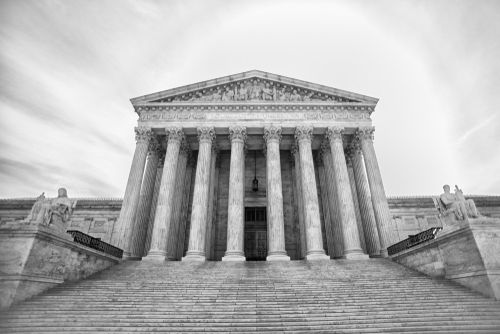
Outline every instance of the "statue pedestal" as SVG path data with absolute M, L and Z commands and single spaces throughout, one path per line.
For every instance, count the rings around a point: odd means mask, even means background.
M 27 299 L 67 280 L 72 281 L 78 280 L 120 262 L 120 259 L 114 257 L 73 242 L 73 238 L 65 232 L 61 232 L 58 228 L 18 221 L 19 222 L 10 222 L 0 227 L 0 296 L 0 309 L 4 309 L 17 302 Z

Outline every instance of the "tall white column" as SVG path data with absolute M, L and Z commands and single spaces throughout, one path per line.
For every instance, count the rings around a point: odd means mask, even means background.
M 211 251 L 213 248 L 213 242 L 212 238 L 214 227 L 215 222 L 213 218 L 213 214 L 216 209 L 214 205 L 214 200 L 212 200 L 216 197 L 215 188 L 215 182 L 216 166 L 218 154 L 218 150 L 216 145 L 212 145 L 212 155 L 210 171 L 209 192 L 208 208 L 207 209 L 207 225 L 205 241 L 205 255 L 207 260 L 211 260 Z
M 194 172 L 195 166 L 195 160 L 192 154 L 188 156 L 186 172 L 183 188 L 181 212 L 180 222 L 178 234 L 177 246 L 176 259 L 180 259 L 184 256 L 185 245 L 186 227 L 189 217 L 189 202 L 190 198 Z
M 317 164 L 319 177 L 321 198 L 321 202 L 323 210 L 324 221 L 326 238 L 327 240 L 328 256 L 333 259 L 334 255 L 334 243 L 332 229 L 332 219 L 335 213 L 331 212 L 330 201 L 330 197 L 328 191 L 328 185 L 326 173 L 325 168 L 323 161 L 322 153 L 321 150 L 317 156 Z
M 178 159 L 181 143 L 184 138 L 184 134 L 181 128 L 175 127 L 165 129 L 167 136 L 167 147 L 159 194 L 157 203 L 150 248 L 148 254 L 143 260 L 150 260 L 161 261 L 168 260 L 167 255 L 167 247 L 168 235 L 170 228 L 173 210 L 173 201 L 175 190 L 175 179 L 177 172 Z
M 244 183 L 245 179 L 244 156 L 244 149 L 246 137 L 246 127 L 237 126 L 229 128 L 231 145 L 230 175 L 229 182 L 228 207 L 227 242 L 227 249 L 221 261 L 245 261 L 244 248 Z
M 127 258 L 131 256 L 131 243 L 132 231 L 136 216 L 141 186 L 150 139 L 152 136 L 152 132 L 150 128 L 140 127 L 135 127 L 136 141 L 136 146 L 123 201 L 122 206 L 118 220 L 119 232 L 114 235 L 111 244 L 123 249 L 123 257 Z
M 321 145 L 322 154 L 324 167 L 325 167 L 325 174 L 328 187 L 329 201 L 332 223 L 333 245 L 333 258 L 339 259 L 343 257 L 343 235 L 340 216 L 338 208 L 338 204 L 334 173 L 332 156 L 331 155 L 331 151 L 328 140 L 324 140 Z
M 355 182 L 357 190 L 359 206 L 363 224 L 363 228 L 365 235 L 365 240 L 368 254 L 372 257 L 380 257 L 380 244 L 378 231 L 368 182 L 359 140 L 354 139 L 350 147 L 352 159 Z
M 362 151 L 364 158 L 373 207 L 379 234 L 380 246 L 381 248 L 380 253 L 383 258 L 388 256 L 387 250 L 390 242 L 388 231 L 388 227 L 390 227 L 391 217 L 379 167 L 373 144 L 374 132 L 374 127 L 364 127 L 357 130 L 356 135 L 360 142 Z
M 293 156 L 294 160 L 295 180 L 296 189 L 295 195 L 297 199 L 298 219 L 299 227 L 300 249 L 299 259 L 305 258 L 307 250 L 306 239 L 304 212 L 303 198 L 302 193 L 302 186 L 300 164 L 300 158 L 298 146 L 294 143 L 291 148 L 291 152 Z
M 189 146 L 186 140 L 182 140 L 181 144 L 176 175 L 175 184 L 173 203 L 173 209 L 170 230 L 168 234 L 167 249 L 167 256 L 169 260 L 177 260 L 177 253 L 178 233 L 181 214 L 181 207 L 183 196 L 185 175 L 188 156 L 190 152 Z
M 305 224 L 307 248 L 306 257 L 307 260 L 328 260 L 329 258 L 324 252 L 319 210 L 319 206 L 313 160 L 311 143 L 312 143 L 313 130 L 312 126 L 301 126 L 296 128 L 295 135 L 299 149 L 301 176 L 302 194 L 304 209 L 304 220 Z
M 215 132 L 213 127 L 198 127 L 199 148 L 197 166 L 196 171 L 194 193 L 192 210 L 188 250 L 185 257 L 182 258 L 182 261 L 205 261 L 205 242 L 207 219 L 208 200 L 210 172 L 212 153 L 211 151 L 212 143 L 215 138 Z
M 279 147 L 281 139 L 281 127 L 272 126 L 264 127 L 264 137 L 266 148 L 266 168 L 267 190 L 267 205 L 268 237 L 268 254 L 266 260 L 271 261 L 277 260 L 280 261 L 288 261 L 290 259 L 286 252 L 285 244 L 282 185 L 281 172 L 280 150 Z
M 158 165 L 160 145 L 157 139 L 153 138 L 150 143 L 147 161 L 140 193 L 139 203 L 136 218 L 136 222 L 133 229 L 131 253 L 131 258 L 136 259 L 142 258 L 144 251 L 145 240 L 148 228 L 148 221 L 150 213 L 151 205 L 154 189 L 157 171 L 157 165 Z
M 349 178 L 349 182 L 351 187 L 351 192 L 355 211 L 355 215 L 358 229 L 358 233 L 362 250 L 366 255 L 366 245 L 365 241 L 363 225 L 361 217 L 357 190 L 356 188 L 354 175 L 352 158 L 349 152 L 345 152 L 346 161 L 348 174 Z
M 148 228 L 143 249 L 142 257 L 145 257 L 149 251 L 151 243 L 151 237 L 153 229 L 154 224 L 154 220 L 160 187 L 161 185 L 161 180 L 165 157 L 165 149 L 160 148 L 156 174 L 153 195 L 152 194 L 151 206 L 148 218 Z
M 353 200 L 349 180 L 343 146 L 342 138 L 343 128 L 337 127 L 329 127 L 327 131 L 327 136 L 330 142 L 336 187 L 337 191 L 338 207 L 342 225 L 344 249 L 344 255 L 346 259 L 365 259 L 369 257 L 362 252 L 355 214 Z

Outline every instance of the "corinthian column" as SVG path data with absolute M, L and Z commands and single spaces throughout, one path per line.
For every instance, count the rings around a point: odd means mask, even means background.
M 213 127 L 203 127 L 198 128 L 199 148 L 196 171 L 191 220 L 188 250 L 185 257 L 182 258 L 182 261 L 205 261 L 205 241 L 207 220 L 208 198 L 210 175 L 211 160 L 212 154 L 211 149 L 212 143 L 215 138 L 215 132 Z
M 136 146 L 123 201 L 122 206 L 118 220 L 118 225 L 120 229 L 115 238 L 111 243 L 124 250 L 123 257 L 127 258 L 131 256 L 131 241 L 132 231 L 136 216 L 141 186 L 147 154 L 150 140 L 152 136 L 152 132 L 150 128 L 140 127 L 135 127 L 136 139 Z
M 264 129 L 264 137 L 266 148 L 267 198 L 268 242 L 268 250 L 267 261 L 282 260 L 289 261 L 290 259 L 286 253 L 285 246 L 283 203 L 282 187 L 279 144 L 281 140 L 281 127 L 269 126 Z
M 380 244 L 378 231 L 368 182 L 359 141 L 360 140 L 354 139 L 351 145 L 351 152 L 353 167 L 355 183 L 358 195 L 358 199 L 365 237 L 365 241 L 368 254 L 372 257 L 376 257 L 380 256 Z
M 323 159 L 323 163 L 325 167 L 325 172 L 326 180 L 328 187 L 329 201 L 331 216 L 332 225 L 333 243 L 333 258 L 343 258 L 343 236 L 341 222 L 339 213 L 338 208 L 338 204 L 332 157 L 330 148 L 327 140 L 324 140 L 321 145 L 322 155 Z
M 301 177 L 302 195 L 304 211 L 304 221 L 305 225 L 307 250 L 306 255 L 306 260 L 328 260 L 329 258 L 325 253 L 323 246 L 322 233 L 321 228 L 317 190 L 314 168 L 311 143 L 313 127 L 305 126 L 296 127 L 295 136 L 299 149 Z
M 230 174 L 229 183 L 228 206 L 227 246 L 227 249 L 221 261 L 245 261 L 244 250 L 244 182 L 245 178 L 244 171 L 244 148 L 246 137 L 246 127 L 229 127 L 231 146 Z
M 154 224 L 154 220 L 155 216 L 157 203 L 158 199 L 159 191 L 161 184 L 162 173 L 164 165 L 165 155 L 165 149 L 161 148 L 158 159 L 157 170 L 155 180 L 154 189 L 151 202 L 151 206 L 148 218 L 148 228 L 146 237 L 143 249 L 143 253 L 142 256 L 145 257 L 149 251 L 151 243 L 151 237 Z
M 183 197 L 184 185 L 184 181 L 186 170 L 188 156 L 190 152 L 189 146 L 185 139 L 181 144 L 176 175 L 173 205 L 173 210 L 169 233 L 168 232 L 167 255 L 169 260 L 177 260 L 177 252 L 178 234 L 181 212 L 181 206 Z
M 330 141 L 337 194 L 339 215 L 341 219 L 344 248 L 344 256 L 348 259 L 365 259 L 369 257 L 362 252 L 358 231 L 352 195 L 343 147 L 342 136 L 343 128 L 335 127 L 329 127 L 327 131 L 327 137 Z
M 371 194 L 371 198 L 377 226 L 379 234 L 380 246 L 381 248 L 380 253 L 382 257 L 388 257 L 387 250 L 390 241 L 388 232 L 388 228 L 391 221 L 391 217 L 387 200 L 373 144 L 374 131 L 374 127 L 365 127 L 363 128 L 359 128 L 356 135 L 360 142 L 366 168 L 368 181 Z
M 136 216 L 136 222 L 134 226 L 132 238 L 131 257 L 135 259 L 139 259 L 143 257 L 145 243 L 148 227 L 148 222 L 151 206 L 157 171 L 157 165 L 158 165 L 160 145 L 156 138 L 151 140 L 148 155 L 147 162 L 140 194 L 138 209 Z
M 167 148 L 156 209 L 155 217 L 153 225 L 153 230 L 151 238 L 151 245 L 148 254 L 144 259 L 149 260 L 163 261 L 167 259 L 167 243 L 173 211 L 173 201 L 175 189 L 175 180 L 177 169 L 180 146 L 184 138 L 183 132 L 181 128 L 174 127 L 166 129 L 167 137 Z
M 307 249 L 306 244 L 304 216 L 304 210 L 302 192 L 301 178 L 300 161 L 300 157 L 298 148 L 296 144 L 294 143 L 291 148 L 291 152 L 293 156 L 294 161 L 295 179 L 295 188 L 296 192 L 294 194 L 297 200 L 298 217 L 299 229 L 300 253 L 298 257 L 300 259 L 305 258 Z

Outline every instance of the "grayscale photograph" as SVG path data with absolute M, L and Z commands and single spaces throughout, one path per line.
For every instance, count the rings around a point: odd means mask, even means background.
M 0 333 L 500 333 L 500 0 L 0 0 Z

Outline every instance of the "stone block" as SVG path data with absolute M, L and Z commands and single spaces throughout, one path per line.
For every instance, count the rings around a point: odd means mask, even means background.
M 393 260 L 408 267 L 433 277 L 443 277 L 449 279 L 492 298 L 500 299 L 500 219 L 481 217 L 459 222 L 447 228 L 435 239 L 399 253 L 392 256 Z
M 74 281 L 82 279 L 94 273 L 102 270 L 120 262 L 119 259 L 73 242 L 69 234 L 57 232 L 50 228 L 40 225 L 33 225 L 18 223 L 0 227 L 0 308 L 7 308 L 12 304 L 29 298 L 65 281 Z

